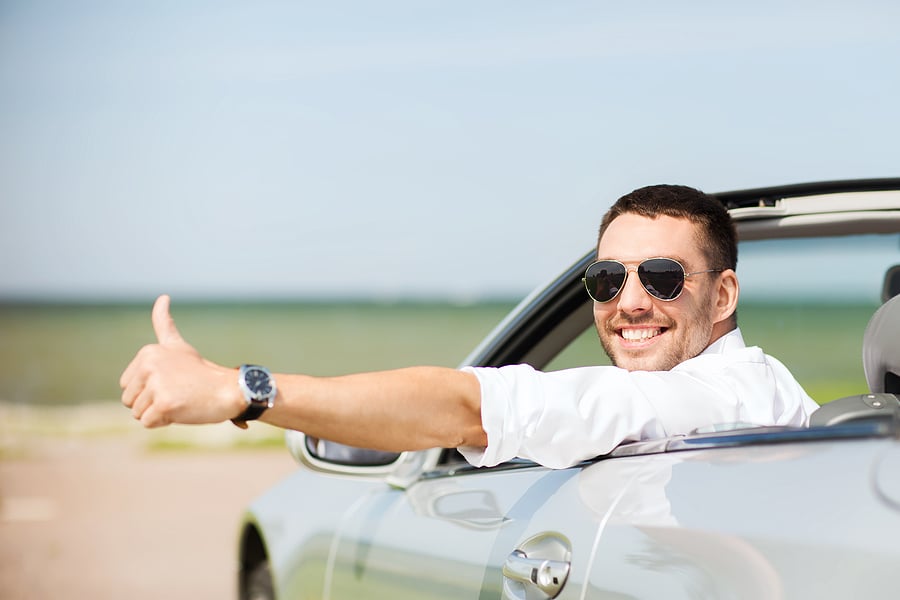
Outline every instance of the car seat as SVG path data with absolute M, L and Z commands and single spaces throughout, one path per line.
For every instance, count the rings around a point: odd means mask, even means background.
M 865 331 L 863 342 L 863 366 L 869 390 L 873 393 L 900 393 L 900 296 L 894 296 L 886 302 L 874 313 Z
M 870 393 L 841 398 L 825 404 L 813 413 L 810 418 L 809 426 L 824 426 L 867 419 L 897 419 L 900 415 L 900 401 L 897 396 L 900 392 L 900 294 L 889 299 L 873 314 L 864 332 L 862 357 L 865 376 Z

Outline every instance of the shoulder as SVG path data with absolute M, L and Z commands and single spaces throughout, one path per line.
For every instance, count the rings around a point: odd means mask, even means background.
M 736 328 L 711 343 L 701 354 L 674 367 L 672 371 L 690 371 L 698 368 L 707 369 L 716 366 L 724 367 L 733 365 L 748 364 L 756 364 L 763 365 L 768 363 L 771 358 L 758 346 L 746 346 L 740 328 Z

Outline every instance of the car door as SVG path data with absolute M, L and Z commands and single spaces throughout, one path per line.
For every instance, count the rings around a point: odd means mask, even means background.
M 490 469 L 463 468 L 430 475 L 403 490 L 386 488 L 363 501 L 345 518 L 337 539 L 326 586 L 326 596 L 333 599 L 368 598 L 534 598 L 551 597 L 539 588 L 561 590 L 560 598 L 575 598 L 580 587 L 579 577 L 585 572 L 601 518 L 575 494 L 581 467 L 555 471 L 526 464 L 512 464 Z

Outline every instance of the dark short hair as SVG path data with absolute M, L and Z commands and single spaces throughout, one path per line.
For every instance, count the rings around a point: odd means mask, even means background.
M 699 247 L 709 262 L 706 268 L 727 269 L 735 269 L 737 264 L 737 237 L 734 224 L 728 212 L 722 203 L 710 195 L 691 187 L 678 185 L 652 185 L 635 190 L 618 199 L 603 217 L 598 236 L 598 243 L 612 221 L 623 214 L 630 213 L 650 218 L 665 216 L 686 219 L 699 226 Z

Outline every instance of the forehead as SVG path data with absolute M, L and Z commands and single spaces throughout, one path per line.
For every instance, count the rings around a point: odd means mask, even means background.
M 613 220 L 604 233 L 598 245 L 598 259 L 610 258 L 625 262 L 654 257 L 667 257 L 679 259 L 693 264 L 701 260 L 702 256 L 699 244 L 697 226 L 687 219 L 664 216 L 653 218 L 627 213 Z

